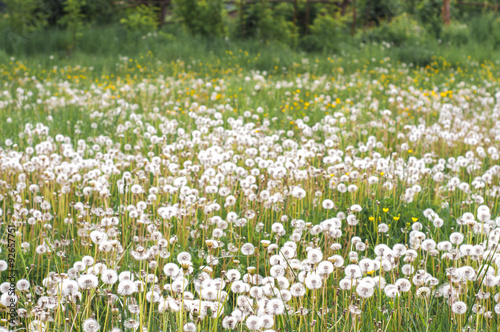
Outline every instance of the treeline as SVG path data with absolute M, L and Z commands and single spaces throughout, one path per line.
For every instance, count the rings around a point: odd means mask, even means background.
M 0 27 L 4 40 L 3 44 L 7 52 L 14 53 L 33 39 L 37 32 L 52 29 L 64 32 L 64 40 L 57 45 L 71 53 L 78 45 L 81 37 L 87 27 L 112 25 L 121 26 L 121 34 L 146 34 L 156 32 L 172 35 L 183 33 L 208 38 L 222 37 L 232 39 L 257 40 L 263 43 L 278 43 L 307 51 L 338 51 L 347 43 L 360 45 L 375 42 L 397 47 L 422 44 L 430 39 L 440 43 L 461 44 L 472 42 L 490 43 L 494 48 L 500 47 L 500 17 L 497 12 L 500 6 L 493 0 L 478 2 L 468 2 L 452 0 L 145 0 L 2 0 L 0 4 Z

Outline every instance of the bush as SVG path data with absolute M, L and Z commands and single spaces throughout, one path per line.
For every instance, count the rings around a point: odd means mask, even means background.
M 429 65 L 434 61 L 435 49 L 429 48 L 424 46 L 424 47 L 413 48 L 409 47 L 401 47 L 396 50 L 396 54 L 399 61 L 403 63 L 412 64 L 419 66 L 425 66 Z
M 423 22 L 427 30 L 437 39 L 441 34 L 443 25 L 442 10 L 443 0 L 421 0 L 416 7 L 415 15 L 420 22 Z M 456 6 L 451 6 L 452 12 Z
M 497 16 L 495 13 L 489 13 L 487 14 L 479 15 L 475 16 L 470 20 L 469 25 L 470 29 L 471 37 L 474 41 L 482 43 L 486 43 L 492 40 L 493 34 L 498 33 L 495 31 L 495 27 L 498 28 L 498 26 L 496 26 Z
M 398 16 L 388 23 L 385 23 L 375 28 L 370 29 L 363 32 L 362 38 L 364 41 L 379 42 L 385 41 L 394 44 L 395 46 L 410 45 L 415 45 L 419 44 L 425 40 L 426 32 L 424 28 L 414 19 L 405 13 Z
M 467 43 L 469 38 L 469 30 L 466 24 L 462 24 L 458 22 L 452 22 L 447 26 L 443 26 L 441 38 L 444 43 L 448 43 L 454 45 L 463 45 Z
M 346 28 L 349 20 L 348 16 L 342 16 L 337 12 L 332 13 L 325 8 L 323 8 L 310 27 L 311 35 L 305 37 L 305 43 L 310 50 L 323 50 L 338 51 L 340 48 L 341 42 L 349 33 Z
M 114 23 L 116 22 L 117 15 L 114 15 L 113 9 L 114 5 L 113 6 L 114 0 L 86 0 L 86 4 L 83 8 L 83 11 L 87 19 L 94 23 L 101 25 L 105 24 Z
M 184 25 L 191 34 L 203 36 L 220 36 L 225 34 L 226 30 L 223 15 L 223 5 L 222 0 L 174 0 L 174 13 L 184 21 Z
M 76 0 L 66 0 L 64 8 L 66 14 L 62 17 L 59 23 L 65 28 L 69 34 L 67 41 L 67 49 L 70 54 L 75 48 L 77 44 L 78 40 L 82 35 L 81 31 L 83 27 L 83 22 L 84 16 L 81 12 L 82 6 L 85 5 L 85 1 Z
M 152 31 L 156 29 L 158 25 L 158 16 L 154 8 L 142 5 L 137 7 L 128 9 L 126 12 L 125 17 L 120 20 L 120 22 L 127 30 L 132 31 L 138 31 L 142 33 L 146 33 Z
M 298 38 L 298 28 L 286 18 L 293 15 L 293 6 L 289 4 L 283 3 L 272 8 L 266 0 L 258 2 L 254 3 L 245 7 L 244 12 L 244 24 L 238 26 L 238 36 L 244 36 L 244 38 L 254 38 L 264 43 L 277 42 L 290 46 L 295 46 Z
M 6 43 L 7 52 L 12 53 L 18 51 L 21 47 L 34 37 L 34 34 L 42 29 L 47 23 L 46 19 L 49 13 L 43 8 L 41 0 L 7 0 L 3 2 L 6 6 L 6 11 L 3 17 L 3 22 L 2 30 Z

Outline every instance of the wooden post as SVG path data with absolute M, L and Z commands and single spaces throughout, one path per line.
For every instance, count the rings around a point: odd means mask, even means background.
M 356 23 L 357 16 L 356 7 L 356 0 L 352 0 L 352 9 L 353 19 L 351 31 L 351 35 L 353 36 L 355 35 Z
M 443 0 L 442 14 L 443 18 L 443 22 L 445 25 L 449 25 L 450 23 L 450 0 Z
M 309 31 L 309 23 L 310 9 L 309 0 L 306 0 L 306 9 L 305 26 L 305 34 L 308 35 Z

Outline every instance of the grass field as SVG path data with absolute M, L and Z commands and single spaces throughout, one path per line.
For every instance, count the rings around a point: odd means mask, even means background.
M 425 63 L 399 61 L 398 51 L 376 44 L 338 54 L 306 54 L 279 47 L 216 41 L 210 46 L 195 40 L 178 40 L 162 46 L 140 44 L 135 52 L 77 51 L 70 57 L 45 52 L 17 57 L 0 53 L 0 205 L 1 225 L 0 278 L 2 331 L 222 331 L 491 331 L 499 329 L 500 188 L 499 184 L 500 104 L 500 62 L 485 49 L 457 54 L 457 49 L 427 56 Z

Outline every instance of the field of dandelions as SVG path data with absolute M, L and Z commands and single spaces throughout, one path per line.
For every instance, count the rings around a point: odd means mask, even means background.
M 438 58 L 424 69 L 376 58 L 365 63 L 339 58 L 305 58 L 289 67 L 275 67 L 270 71 L 246 70 L 236 64 L 259 61 L 242 51 L 215 62 L 183 61 L 162 62 L 150 53 L 137 58 L 117 58 L 110 75 L 76 63 L 61 65 L 51 57 L 40 65 L 16 60 L 0 65 L 0 249 L 0 331 L 113 331 L 452 331 L 494 331 L 500 327 L 500 184 L 500 86 L 498 64 L 469 61 L 464 69 Z

